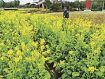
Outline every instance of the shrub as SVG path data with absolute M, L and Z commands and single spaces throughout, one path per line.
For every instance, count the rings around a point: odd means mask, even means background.
M 2 29 L 0 32 L 0 67 L 0 78 L 11 79 L 15 78 L 24 79 L 22 78 L 30 79 L 28 78 L 35 79 L 48 79 L 52 78 L 56 79 L 60 78 L 65 79 L 94 79 L 92 78 L 99 79 L 104 79 L 105 77 L 105 61 L 104 63 L 105 55 L 105 36 L 105 28 L 104 30 L 105 25 L 104 24 L 100 25 L 92 24 L 91 21 L 85 20 L 80 18 L 68 19 L 64 19 L 61 17 L 56 16 L 52 16 L 48 14 L 36 14 L 34 15 L 30 14 L 26 14 L 18 12 L 13 12 L 10 11 L 6 12 L 1 12 L 0 23 L 0 29 Z

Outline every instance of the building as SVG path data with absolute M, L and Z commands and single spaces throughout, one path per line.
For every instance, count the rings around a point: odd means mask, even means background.
M 32 2 L 31 5 L 34 5 L 38 7 L 39 8 L 44 8 L 46 6 L 44 4 L 45 0 L 36 0 Z

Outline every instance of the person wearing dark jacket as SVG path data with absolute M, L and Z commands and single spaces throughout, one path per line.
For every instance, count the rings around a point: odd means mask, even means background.
M 69 12 L 66 7 L 64 8 L 63 17 L 65 18 L 69 18 Z
M 62 31 L 66 30 L 67 21 L 69 17 L 69 12 L 66 7 L 64 9 L 63 16 L 62 29 Z

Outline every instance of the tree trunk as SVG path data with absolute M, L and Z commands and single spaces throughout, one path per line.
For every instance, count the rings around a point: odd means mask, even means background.
M 102 10 L 104 10 L 104 6 L 105 2 L 103 0 L 103 5 Z

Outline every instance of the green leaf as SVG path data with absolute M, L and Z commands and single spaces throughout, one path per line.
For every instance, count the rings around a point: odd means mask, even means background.
M 103 74 L 102 72 L 96 72 L 96 75 L 101 77 Z
M 81 74 L 78 72 L 72 72 L 72 76 L 75 77 L 79 76 Z

